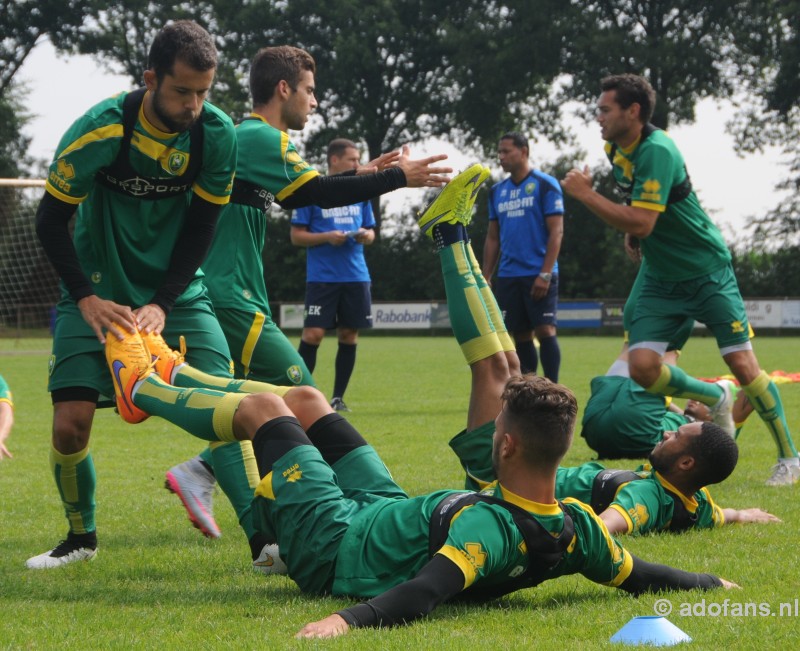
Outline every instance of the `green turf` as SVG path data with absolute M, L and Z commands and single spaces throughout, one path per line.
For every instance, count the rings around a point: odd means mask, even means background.
M 714 572 L 740 584 L 743 590 L 646 596 L 636 599 L 577 577 L 566 577 L 482 607 L 443 607 L 423 622 L 389 631 L 361 630 L 341 639 L 321 643 L 293 642 L 292 635 L 302 626 L 350 603 L 345 600 L 304 597 L 287 578 L 259 576 L 251 570 L 248 549 L 223 494 L 216 495 L 216 517 L 224 533 L 219 541 L 204 540 L 189 524 L 177 499 L 162 488 L 165 470 L 199 451 L 203 444 L 155 417 L 138 426 L 126 425 L 110 409 L 97 412 L 92 443 L 98 476 L 97 517 L 100 548 L 95 562 L 48 571 L 26 571 L 24 559 L 49 548 L 65 535 L 66 525 L 47 462 L 51 412 L 46 386 L 49 341 L 0 339 L 0 370 L 14 390 L 17 423 L 8 445 L 16 458 L 0 463 L 0 648 L 52 649 L 215 648 L 260 649 L 317 646 L 352 649 L 489 648 L 619 648 L 607 639 L 633 616 L 651 615 L 657 598 L 668 598 L 675 609 L 669 619 L 695 639 L 694 648 L 777 648 L 794 646 L 798 621 L 794 609 L 800 594 L 796 568 L 796 533 L 800 515 L 799 488 L 770 488 L 763 486 L 775 457 L 774 446 L 757 418 L 750 419 L 740 439 L 740 464 L 731 478 L 711 491 L 719 504 L 736 508 L 758 506 L 783 517 L 782 525 L 737 525 L 714 531 L 626 539 L 626 546 L 637 555 L 694 570 Z M 413 494 L 447 486 L 460 487 L 461 473 L 446 441 L 464 426 L 470 375 L 453 340 L 446 338 L 362 337 L 355 374 L 345 399 L 353 411 L 348 417 L 377 448 L 400 484 Z M 620 348 L 619 338 L 562 337 L 562 382 L 574 389 L 582 405 L 587 398 L 590 377 L 604 372 Z M 766 370 L 800 371 L 800 338 L 756 338 L 757 354 Z M 681 364 L 694 375 L 715 376 L 725 371 L 711 339 L 693 338 Z M 712 612 L 739 604 L 766 604 L 777 613 L 781 601 L 792 604 L 791 616 L 691 616 L 680 613 L 682 603 L 703 607 Z M 336 341 L 329 337 L 321 347 L 317 373 L 322 391 L 330 392 Z M 800 383 L 780 387 L 792 429 L 800 440 Z M 592 458 L 590 451 L 578 437 L 566 461 L 574 465 Z

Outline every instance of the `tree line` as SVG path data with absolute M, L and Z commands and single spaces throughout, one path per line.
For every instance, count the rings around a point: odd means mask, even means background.
M 662 128 L 694 121 L 696 103 L 706 97 L 735 101 L 739 112 L 729 127 L 743 155 L 777 144 L 794 156 L 786 178 L 775 180 L 790 196 L 768 213 L 753 220 L 753 237 L 734 244 L 734 264 L 745 295 L 797 295 L 800 279 L 800 151 L 795 145 L 800 124 L 800 0 L 535 0 L 341 0 L 324 4 L 314 0 L 257 0 L 237 6 L 221 0 L 174 3 L 161 0 L 122 0 L 112 5 L 100 0 L 1 0 L 5 16 L 0 31 L 0 176 L 20 176 L 32 171 L 24 128 L 28 119 L 24 89 L 14 85 L 14 75 L 38 40 L 47 36 L 61 52 L 90 54 L 101 64 L 139 84 L 153 34 L 170 19 L 191 18 L 203 24 L 216 38 L 221 60 L 211 100 L 237 120 L 248 112 L 246 79 L 249 60 L 260 47 L 288 43 L 308 49 L 317 60 L 318 125 L 299 139 L 312 161 L 331 137 L 346 135 L 362 142 L 369 159 L 405 143 L 438 136 L 483 160 L 492 160 L 499 135 L 513 128 L 535 138 L 545 134 L 562 148 L 564 162 L 584 156 L 563 119 L 563 105 L 574 100 L 585 106 L 588 120 L 602 75 L 627 71 L 647 76 L 659 95 L 654 123 Z M 561 258 L 561 295 L 568 298 L 625 297 L 636 272 L 622 252 L 621 237 L 568 199 Z M 392 224 L 367 252 L 377 301 L 442 297 L 444 289 L 429 280 L 438 278 L 429 244 L 413 227 L 415 206 L 408 206 L 404 214 L 388 216 Z M 304 283 L 303 252 L 289 245 L 287 216 L 272 214 L 264 260 L 273 300 L 298 300 Z M 472 240 L 479 256 L 486 227 L 486 200 L 480 196 Z M 609 194 L 613 192 L 603 168 L 594 177 Z M 566 165 L 560 160 L 548 171 L 560 178 Z

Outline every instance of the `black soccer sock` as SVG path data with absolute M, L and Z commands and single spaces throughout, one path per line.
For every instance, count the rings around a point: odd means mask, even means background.
M 306 365 L 310 373 L 313 373 L 316 364 L 317 356 L 317 352 L 319 348 L 319 345 L 314 345 L 301 340 L 298 348 L 298 352 Z
M 255 434 L 252 443 L 260 477 L 264 477 L 271 471 L 274 464 L 277 460 L 292 449 L 302 445 L 312 445 L 296 418 L 288 416 L 280 416 L 269 421 L 260 427 Z
M 353 372 L 355 364 L 357 344 L 348 344 L 339 342 L 335 363 L 335 379 L 333 393 L 333 397 L 343 398 Z
M 558 382 L 561 357 L 560 349 L 557 337 L 553 336 L 539 339 L 540 347 L 539 354 L 541 359 L 543 375 L 553 382 Z
M 435 246 L 437 252 L 446 247 L 460 241 L 467 241 L 466 228 L 460 223 L 444 223 L 433 226 L 433 239 Z
M 529 341 L 515 342 L 516 351 L 520 362 L 522 373 L 537 373 L 538 358 L 535 346 L 532 340 Z
M 72 543 L 78 546 L 93 549 L 97 549 L 97 539 L 96 530 L 80 534 L 69 531 L 67 537 L 68 542 Z
M 323 458 L 329 465 L 333 464 L 356 448 L 367 445 L 367 441 L 359 433 L 344 417 L 337 413 L 331 413 L 320 418 L 309 427 L 307 434 L 308 438 L 319 451 Z

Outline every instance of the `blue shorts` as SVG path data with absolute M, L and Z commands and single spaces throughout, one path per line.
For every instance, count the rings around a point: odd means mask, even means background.
M 304 314 L 304 327 L 330 329 L 341 327 L 356 329 L 372 328 L 370 282 L 327 283 L 309 282 L 306 287 L 306 298 Z
M 502 311 L 505 324 L 508 331 L 512 333 L 533 329 L 542 325 L 557 325 L 558 287 L 558 275 L 552 275 L 548 293 L 542 300 L 535 301 L 531 296 L 531 292 L 536 276 L 512 277 L 497 277 L 493 285 L 493 290 L 499 306 Z

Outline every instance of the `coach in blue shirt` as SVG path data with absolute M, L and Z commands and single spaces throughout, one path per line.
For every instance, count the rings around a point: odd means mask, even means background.
M 528 139 L 518 132 L 508 132 L 499 140 L 498 155 L 500 166 L 511 176 L 491 187 L 489 203 L 489 226 L 483 253 L 483 273 L 490 283 L 498 262 L 497 277 L 492 286 L 503 315 L 507 329 L 512 333 L 523 372 L 537 372 L 538 358 L 533 341 L 534 333 L 539 342 L 543 375 L 557 383 L 560 364 L 560 350 L 557 339 L 558 269 L 557 259 L 563 237 L 563 194 L 557 179 L 530 167 Z

